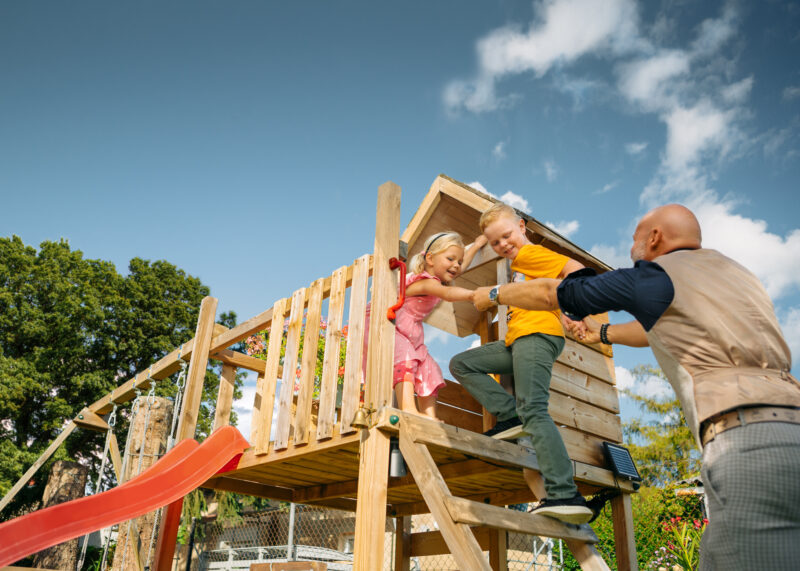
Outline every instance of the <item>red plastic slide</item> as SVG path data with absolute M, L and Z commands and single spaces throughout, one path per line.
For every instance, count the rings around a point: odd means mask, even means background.
M 142 474 L 117 487 L 102 493 L 78 499 L 28 514 L 0 524 L 0 569 L 26 556 L 51 546 L 144 514 L 171 503 L 189 493 L 222 469 L 228 468 L 231 460 L 250 445 L 234 426 L 226 426 L 215 431 L 200 445 L 193 440 L 184 440 Z

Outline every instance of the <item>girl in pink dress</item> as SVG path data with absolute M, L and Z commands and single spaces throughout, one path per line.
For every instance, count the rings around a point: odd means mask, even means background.
M 429 354 L 424 342 L 423 320 L 442 299 L 449 301 L 472 301 L 472 290 L 449 285 L 471 261 L 479 247 L 471 247 L 466 256 L 461 236 L 455 232 L 443 232 L 427 238 L 422 252 L 415 255 L 408 264 L 409 272 L 406 277 L 406 299 L 404 304 L 396 313 L 396 321 L 393 386 L 399 408 L 404 411 L 436 418 L 436 399 L 439 389 L 445 385 L 440 367 Z M 419 408 L 415 404 L 413 397 L 416 390 Z

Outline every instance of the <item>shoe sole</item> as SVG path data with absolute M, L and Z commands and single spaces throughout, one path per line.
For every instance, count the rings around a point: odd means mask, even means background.
M 522 425 L 521 425 L 510 428 L 504 431 L 491 436 L 492 438 L 502 440 L 516 439 L 522 436 L 526 436 L 529 435 L 525 431 Z
M 593 516 L 593 512 L 587 508 L 575 506 L 559 506 L 551 508 L 541 508 L 531 512 L 536 515 L 541 515 L 556 519 L 565 523 L 576 524 L 581 524 L 588 523 Z

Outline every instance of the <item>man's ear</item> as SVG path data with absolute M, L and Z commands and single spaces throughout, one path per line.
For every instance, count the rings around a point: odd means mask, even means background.
M 649 251 L 656 253 L 658 253 L 660 249 L 664 243 L 664 238 L 663 233 L 660 227 L 656 226 L 657 227 L 652 228 L 648 236 L 647 242 L 646 244 Z

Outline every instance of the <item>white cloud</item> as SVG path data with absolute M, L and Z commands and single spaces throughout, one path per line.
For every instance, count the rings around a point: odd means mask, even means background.
M 254 375 L 252 379 L 247 379 L 242 387 L 242 397 L 234 401 L 232 407 L 238 418 L 237 427 L 244 437 L 249 440 L 251 435 L 252 414 L 256 389 Z
M 725 102 L 732 104 L 736 104 L 743 103 L 748 98 L 753 86 L 754 80 L 753 75 L 740 81 L 727 86 L 722 89 L 722 97 Z
M 601 189 L 597 190 L 594 194 L 604 194 L 612 190 L 618 186 L 619 182 L 620 181 L 613 181 L 613 182 L 605 184 Z
M 646 111 L 658 111 L 675 105 L 678 101 L 676 79 L 687 75 L 690 69 L 690 59 L 688 54 L 679 50 L 664 50 L 650 57 L 621 65 L 618 70 L 620 91 L 629 101 L 637 103 Z
M 424 323 L 423 322 L 424 337 L 426 345 L 434 343 L 438 343 L 443 345 L 448 343 L 451 336 L 442 330 Z
M 535 19 L 526 32 L 518 26 L 507 26 L 494 30 L 477 42 L 479 69 L 474 79 L 452 81 L 445 88 L 443 94 L 444 105 L 452 113 L 462 108 L 474 112 L 490 111 L 512 102 L 513 98 L 496 96 L 495 83 L 505 75 L 532 72 L 541 76 L 553 66 L 573 62 L 585 54 L 600 51 L 623 54 L 642 42 L 638 35 L 638 15 L 634 0 L 607 0 L 603 2 L 592 0 L 545 0 L 535 5 Z
M 629 369 L 619 366 L 615 366 L 616 385 L 619 390 L 632 389 L 635 383 L 635 379 L 632 373 Z
M 725 8 L 721 17 L 716 19 L 707 19 L 702 22 L 699 35 L 692 45 L 693 50 L 697 56 L 702 56 L 711 54 L 716 52 L 736 33 L 737 14 L 732 5 L 728 4 Z
M 569 221 L 561 221 L 557 223 L 545 222 L 545 225 L 551 228 L 563 236 L 568 238 L 578 230 L 580 226 L 579 222 L 576 220 Z
M 768 231 L 766 221 L 753 219 L 734 213 L 734 203 L 717 199 L 714 194 L 708 194 L 699 199 L 686 203 L 696 214 L 703 230 L 703 246 L 719 250 L 751 270 L 763 283 L 769 295 L 773 298 L 778 298 L 800 288 L 800 229 L 795 229 L 783 237 Z
M 625 250 L 625 246 L 621 245 L 617 247 L 601 244 L 596 244 L 590 248 L 589 252 L 595 257 L 613 268 L 623 268 L 632 266 L 629 253 L 629 249 Z
M 523 197 L 511 191 L 507 191 L 507 192 L 498 198 L 502 201 L 512 207 L 527 213 L 530 213 L 530 209 L 528 201 Z
M 471 343 L 469 347 L 469 349 L 473 349 L 481 346 L 481 339 L 479 338 L 475 338 Z
M 505 147 L 506 143 L 503 141 L 499 141 L 495 146 L 492 151 L 492 155 L 495 159 L 500 160 L 506 158 Z
M 483 184 L 477 181 L 475 181 L 468 183 L 468 187 L 469 186 L 484 193 L 488 195 L 493 196 L 486 188 Z
M 629 390 L 638 395 L 656 399 L 663 399 L 669 397 L 674 397 L 674 392 L 667 381 L 657 376 L 647 376 L 637 379 L 629 369 L 619 366 L 615 366 L 616 387 L 620 390 Z
M 789 86 L 784 89 L 782 93 L 783 99 L 787 101 L 795 99 L 800 97 L 800 86 Z
M 500 197 L 489 191 L 478 181 L 474 181 L 467 184 L 469 186 L 478 190 L 490 196 L 499 200 L 512 207 L 527 213 L 530 214 L 530 208 L 528 200 L 512 191 L 508 191 Z
M 543 163 L 543 169 L 544 167 L 546 177 L 549 182 L 553 182 L 556 178 L 558 174 L 558 167 L 553 159 L 546 159 Z
M 793 370 L 797 371 L 797 364 L 800 363 L 800 307 L 793 307 L 788 312 L 784 320 L 781 321 L 781 327 L 786 341 L 791 351 L 793 364 Z
M 628 154 L 633 155 L 640 155 L 645 151 L 648 146 L 648 142 L 632 142 L 625 145 L 625 149 Z
M 730 125 L 731 119 L 731 112 L 723 112 L 716 108 L 709 101 L 702 101 L 692 108 L 676 107 L 663 117 L 667 127 L 667 146 L 663 164 L 673 172 L 683 171 L 701 158 L 705 152 L 725 151 L 731 143 L 734 134 Z

